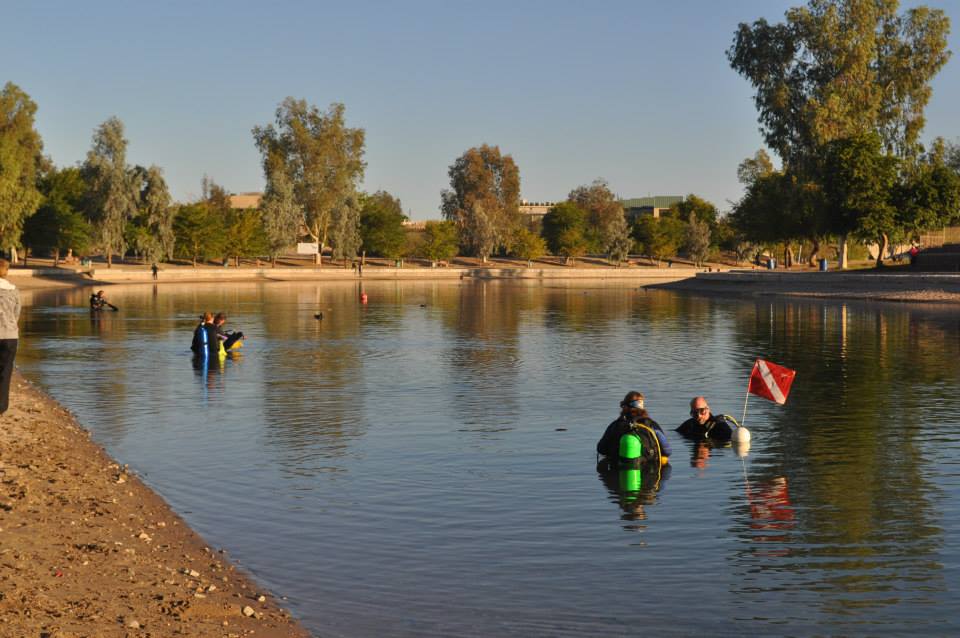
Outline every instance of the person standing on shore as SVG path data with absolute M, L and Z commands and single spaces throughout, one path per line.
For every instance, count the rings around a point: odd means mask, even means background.
M 18 343 L 18 321 L 21 308 L 20 296 L 16 287 L 6 279 L 10 264 L 6 259 L 0 259 L 0 414 L 4 413 L 9 407 L 9 393 L 11 380 Z

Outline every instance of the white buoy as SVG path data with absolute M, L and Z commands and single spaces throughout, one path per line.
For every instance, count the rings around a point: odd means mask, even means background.
M 744 458 L 748 455 L 751 445 L 749 440 L 745 440 L 741 441 L 734 441 L 732 445 L 734 451 L 736 455 L 740 458 Z
M 749 431 L 744 427 L 737 427 L 732 433 L 731 440 L 735 442 L 749 442 L 751 439 L 751 435 Z

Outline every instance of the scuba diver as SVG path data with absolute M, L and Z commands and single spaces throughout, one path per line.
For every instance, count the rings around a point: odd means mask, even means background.
M 699 441 L 711 441 L 717 443 L 725 443 L 730 441 L 734 431 L 738 426 L 734 418 L 724 415 L 713 415 L 705 398 L 701 396 L 696 396 L 690 402 L 690 418 L 683 422 L 675 431 L 679 433 L 686 438 Z
M 660 465 L 666 465 L 671 450 L 665 434 L 659 424 L 650 418 L 644 407 L 644 395 L 636 391 L 630 391 L 620 403 L 621 415 L 609 425 L 597 445 L 597 452 L 609 466 L 616 467 L 623 465 L 639 466 L 655 462 Z
M 640 392 L 633 391 L 628 393 L 620 403 L 621 415 L 609 425 L 597 445 L 598 458 L 597 469 L 601 480 L 617 501 L 623 511 L 624 520 L 638 521 L 646 518 L 644 506 L 655 502 L 655 494 L 660 491 L 662 482 L 671 476 L 668 461 L 671 450 L 665 434 L 644 408 L 644 397 Z
M 91 294 L 89 302 L 91 311 L 96 312 L 102 311 L 104 307 L 108 307 L 115 311 L 120 309 L 106 300 L 103 290 L 100 290 L 95 293 Z
M 206 361 L 213 360 L 219 356 L 220 341 L 217 337 L 217 330 L 214 324 L 213 314 L 209 312 L 205 312 L 202 317 L 201 322 L 194 331 L 191 348 L 196 359 Z
M 224 351 L 229 350 L 239 341 L 245 338 L 243 333 L 239 331 L 228 331 L 223 328 L 227 318 L 223 312 L 219 312 L 213 319 L 213 323 L 215 327 L 217 338 L 222 344 Z

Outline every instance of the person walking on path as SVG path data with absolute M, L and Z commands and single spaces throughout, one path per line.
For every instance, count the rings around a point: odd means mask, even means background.
M 151 269 L 153 281 L 158 279 L 158 275 L 159 269 L 158 265 L 154 262 L 153 264 L 152 262 Z
M 6 259 L 0 259 L 0 414 L 4 413 L 9 407 L 9 393 L 11 380 L 18 343 L 18 321 L 21 308 L 20 296 L 16 286 L 6 279 L 10 264 Z

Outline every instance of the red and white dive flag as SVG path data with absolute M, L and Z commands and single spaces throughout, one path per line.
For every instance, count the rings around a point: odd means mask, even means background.
M 797 371 L 757 358 L 750 376 L 748 392 L 775 402 L 781 405 L 785 403 Z

